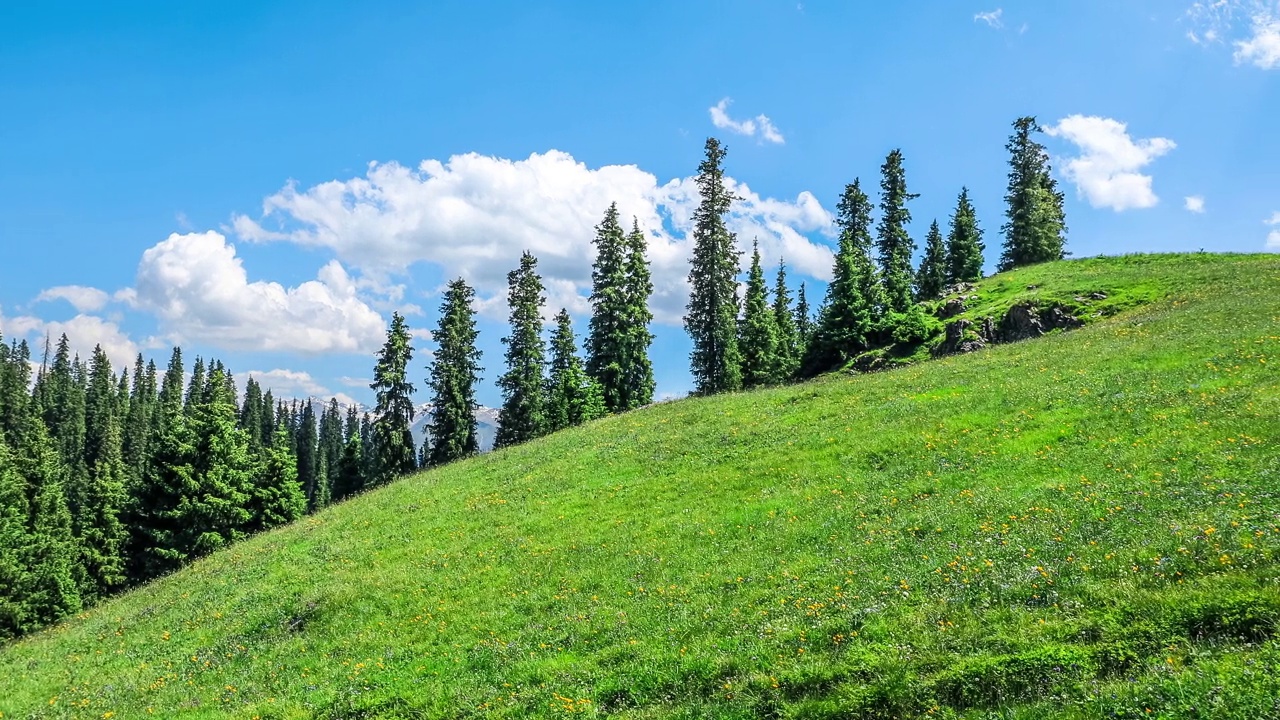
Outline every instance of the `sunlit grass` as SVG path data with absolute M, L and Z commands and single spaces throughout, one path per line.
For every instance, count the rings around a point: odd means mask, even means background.
M 1 717 L 401 718 L 614 716 L 623 717 L 1260 717 L 1280 715 L 1280 565 L 1280 259 L 1275 256 L 1129 256 L 1051 264 L 985 280 L 970 315 L 994 314 L 1029 294 L 1054 303 L 1101 291 L 1097 321 L 1081 330 L 867 376 L 837 375 L 789 388 L 657 405 L 412 478 L 247 542 L 0 652 Z

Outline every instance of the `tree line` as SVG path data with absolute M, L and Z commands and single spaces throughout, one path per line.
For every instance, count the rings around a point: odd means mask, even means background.
M 116 375 L 100 346 L 84 364 L 64 336 L 45 352 L 35 376 L 26 341 L 0 342 L 0 638 L 14 637 L 65 618 L 104 597 L 155 578 L 246 536 L 278 526 L 424 467 L 437 466 L 478 453 L 476 386 L 482 377 L 473 289 L 460 277 L 447 284 L 431 338 L 436 347 L 427 368 L 431 414 L 421 447 L 413 439 L 412 334 L 403 316 L 395 312 L 374 367 L 375 408 L 368 414 L 330 400 L 317 415 L 312 401 L 281 401 L 249 377 L 242 397 L 223 363 L 197 359 L 188 377 L 177 347 L 164 373 L 142 358 Z M 981 278 L 985 246 L 967 190 L 961 189 L 945 235 L 935 219 L 930 225 L 919 265 L 911 264 L 917 246 L 906 228 L 912 220 L 902 152 L 891 151 L 880 168 L 879 216 L 857 177 L 845 188 L 836 208 L 838 239 L 831 282 L 817 313 L 812 312 L 802 283 L 793 304 L 784 261 L 779 263 L 771 293 L 755 243 L 743 292 L 739 297 L 740 251 L 726 221 L 735 199 L 724 184 L 724 146 L 709 137 L 696 180 L 701 201 L 694 214 L 685 328 L 694 343 L 690 358 L 695 394 L 711 394 L 793 381 L 842 367 L 859 354 L 888 344 L 923 339 L 928 312 L 920 303 L 941 297 L 949 286 Z M 508 277 L 509 334 L 503 338 L 505 370 L 496 382 L 504 395 L 495 445 L 502 448 L 652 402 L 655 389 L 648 302 L 653 290 L 644 232 L 635 220 L 626 231 L 614 203 L 595 228 L 590 320 L 580 355 L 570 313 L 559 310 L 548 343 L 543 337 L 545 289 L 535 257 L 526 251 Z M 1018 118 L 1008 143 L 1009 175 L 999 270 L 1065 257 L 1064 207 L 1033 117 Z

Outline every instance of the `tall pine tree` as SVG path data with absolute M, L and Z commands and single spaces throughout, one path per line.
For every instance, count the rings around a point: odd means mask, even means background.
M 947 259 L 946 248 L 937 221 L 933 220 L 926 237 L 925 250 L 920 266 L 916 274 L 916 296 L 919 301 L 928 301 L 940 298 L 947 283 Z
M 705 395 L 737 390 L 742 387 L 741 362 L 737 340 L 739 254 L 736 248 L 736 238 L 726 227 L 725 221 L 734 197 L 725 185 L 722 163 L 726 152 L 717 139 L 708 137 L 705 147 L 706 156 L 699 167 L 696 181 L 701 199 L 693 217 L 693 253 L 689 275 L 690 293 L 684 325 L 694 344 L 690 357 L 695 393 Z
M 507 371 L 499 378 L 498 385 L 503 392 L 504 401 L 497 428 L 495 446 L 499 448 L 519 444 L 536 438 L 545 433 L 546 423 L 544 413 L 544 377 L 545 349 L 541 334 L 541 313 L 545 300 L 542 281 L 536 270 L 538 260 L 526 250 L 522 256 L 519 267 L 508 274 L 508 294 L 510 335 L 504 338 Z
M 653 316 L 647 305 L 654 289 L 647 254 L 647 240 L 637 221 L 633 217 L 633 227 L 626 239 L 625 291 L 626 305 L 625 319 L 627 331 L 624 358 L 624 390 L 621 409 L 634 409 L 651 403 L 656 386 L 649 351 L 654 335 L 648 330 Z
M 393 314 L 386 341 L 378 356 L 371 388 L 377 391 L 373 427 L 375 456 L 372 460 L 373 474 L 367 478 L 369 485 L 375 486 L 384 484 L 415 469 L 417 464 L 413 437 L 411 431 L 414 413 L 412 395 L 416 389 L 408 380 L 408 369 L 413 351 L 409 330 L 404 318 L 397 312 Z
M 438 346 L 430 370 L 428 384 L 432 391 L 432 415 L 424 458 L 429 465 L 437 466 L 475 454 L 479 451 L 477 423 L 474 413 L 478 405 L 475 400 L 475 385 L 479 381 L 481 352 L 475 346 L 478 335 L 473 307 L 474 291 L 460 277 L 448 284 L 440 310 L 441 316 L 434 338 Z
M 582 361 L 577 357 L 572 321 L 566 309 L 561 309 L 556 318 L 556 328 L 552 336 L 550 369 L 547 385 L 546 417 L 548 431 L 552 432 L 576 425 L 601 416 L 607 412 L 600 384 L 585 372 Z
M 745 296 L 743 313 L 739 323 L 738 345 L 742 364 L 742 381 L 746 389 L 770 384 L 775 381 L 778 363 L 778 337 L 776 321 L 768 302 L 768 293 L 757 242 L 753 240 L 753 250 Z
M 626 352 L 628 328 L 627 241 L 619 221 L 617 206 L 614 202 L 606 211 L 593 240 L 596 250 L 596 256 L 592 270 L 592 292 L 590 298 L 593 310 L 585 345 L 587 358 L 586 370 L 603 388 L 606 405 L 612 413 L 626 410 Z
M 790 292 L 787 283 L 785 261 L 780 261 L 774 286 L 772 310 L 777 331 L 778 342 L 777 363 L 775 369 L 775 381 L 784 382 L 794 377 L 798 369 L 801 356 L 801 348 L 799 334 L 791 304 Z
M 1014 131 L 1005 147 L 1010 154 L 1008 184 L 1006 196 L 1006 222 L 1002 228 L 1005 238 L 998 270 L 1003 271 L 1024 265 L 1061 259 L 1066 256 L 1064 199 L 1050 173 L 1049 157 L 1045 147 L 1033 139 L 1032 134 L 1042 132 L 1034 117 L 1021 117 L 1013 123 Z
M 888 310 L 899 313 L 907 313 L 913 306 L 912 286 L 913 282 L 912 261 L 915 245 L 907 230 L 907 226 L 911 221 L 911 214 L 905 204 L 919 195 L 908 193 L 901 150 L 896 149 L 890 152 L 881 168 L 881 193 L 880 206 L 881 216 L 877 231 L 877 248 L 879 255 L 882 281 Z
M 868 348 L 876 324 L 881 295 L 877 275 L 870 258 L 871 201 L 861 189 L 859 179 L 847 185 L 837 207 L 837 225 L 840 232 L 838 249 L 834 259 L 833 277 L 806 348 L 801 370 L 806 377 L 841 367 L 859 353 Z
M 799 350 L 801 355 L 811 342 L 813 329 L 812 316 L 806 293 L 806 285 L 802 281 L 797 293 L 797 302 L 795 310 L 795 321 Z
M 978 225 L 975 210 L 969 198 L 967 188 L 963 188 L 957 200 L 956 208 L 951 218 L 946 247 L 947 283 L 975 282 L 982 277 L 985 246 L 982 240 L 983 233 Z

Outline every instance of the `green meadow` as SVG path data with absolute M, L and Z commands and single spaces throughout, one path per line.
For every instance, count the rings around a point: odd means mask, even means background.
M 843 373 L 776 389 L 663 403 L 414 476 L 247 541 L 0 650 L 0 717 L 9 718 L 780 718 L 1280 718 L 1280 256 L 1195 254 L 1097 258 L 1032 266 L 982 280 L 965 318 L 998 315 L 1017 301 L 1066 305 L 1089 322 L 1080 329 L 866 375 Z

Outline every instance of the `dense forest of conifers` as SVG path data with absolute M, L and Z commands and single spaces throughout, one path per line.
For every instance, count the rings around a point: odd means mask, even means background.
M 250 377 L 241 396 L 231 374 L 221 362 L 197 360 L 188 376 L 176 347 L 163 374 L 139 355 L 132 370 L 114 371 L 101 347 L 85 362 L 71 354 L 68 337 L 45 347 L 37 371 L 26 341 L 0 342 L 0 638 L 19 636 L 69 616 L 108 595 L 146 582 L 250 534 L 285 524 L 336 501 L 422 468 L 447 463 L 478 452 L 475 391 L 481 372 L 472 288 L 459 278 L 447 286 L 432 339 L 436 347 L 426 378 L 433 408 L 424 445 L 415 445 L 411 334 L 403 317 L 395 313 L 374 368 L 375 407 L 367 414 L 331 401 L 317 414 L 311 401 L 276 399 Z M 902 153 L 894 149 L 881 167 L 878 223 L 873 227 L 872 202 L 857 179 L 845 187 L 837 207 L 838 243 L 831 282 L 815 315 L 800 284 L 794 308 L 783 262 L 769 291 L 757 248 L 752 255 L 742 298 L 739 293 L 740 251 L 725 222 L 734 199 L 723 181 L 724 148 L 711 137 L 696 179 L 702 199 L 694 218 L 685 328 L 694 343 L 690 359 L 695 394 L 709 394 L 787 382 L 839 368 L 867 350 L 922 338 L 934 321 L 920 303 L 941 297 L 948 286 L 981 278 L 984 244 L 967 190 L 961 189 L 945 238 L 936 220 L 930 225 L 921 259 L 913 268 L 916 245 L 906 230 L 911 218 Z M 543 339 L 544 289 L 535 258 L 526 252 L 508 277 L 510 320 L 502 375 L 496 381 L 504 396 L 495 445 L 510 446 L 605 415 L 642 407 L 654 398 L 649 301 L 652 287 L 643 228 L 625 230 L 613 205 L 596 228 L 589 327 L 580 358 L 570 315 L 560 310 L 548 345 Z M 1033 117 L 1017 119 L 1007 147 L 1010 168 L 999 270 L 1065 257 L 1064 209 Z

